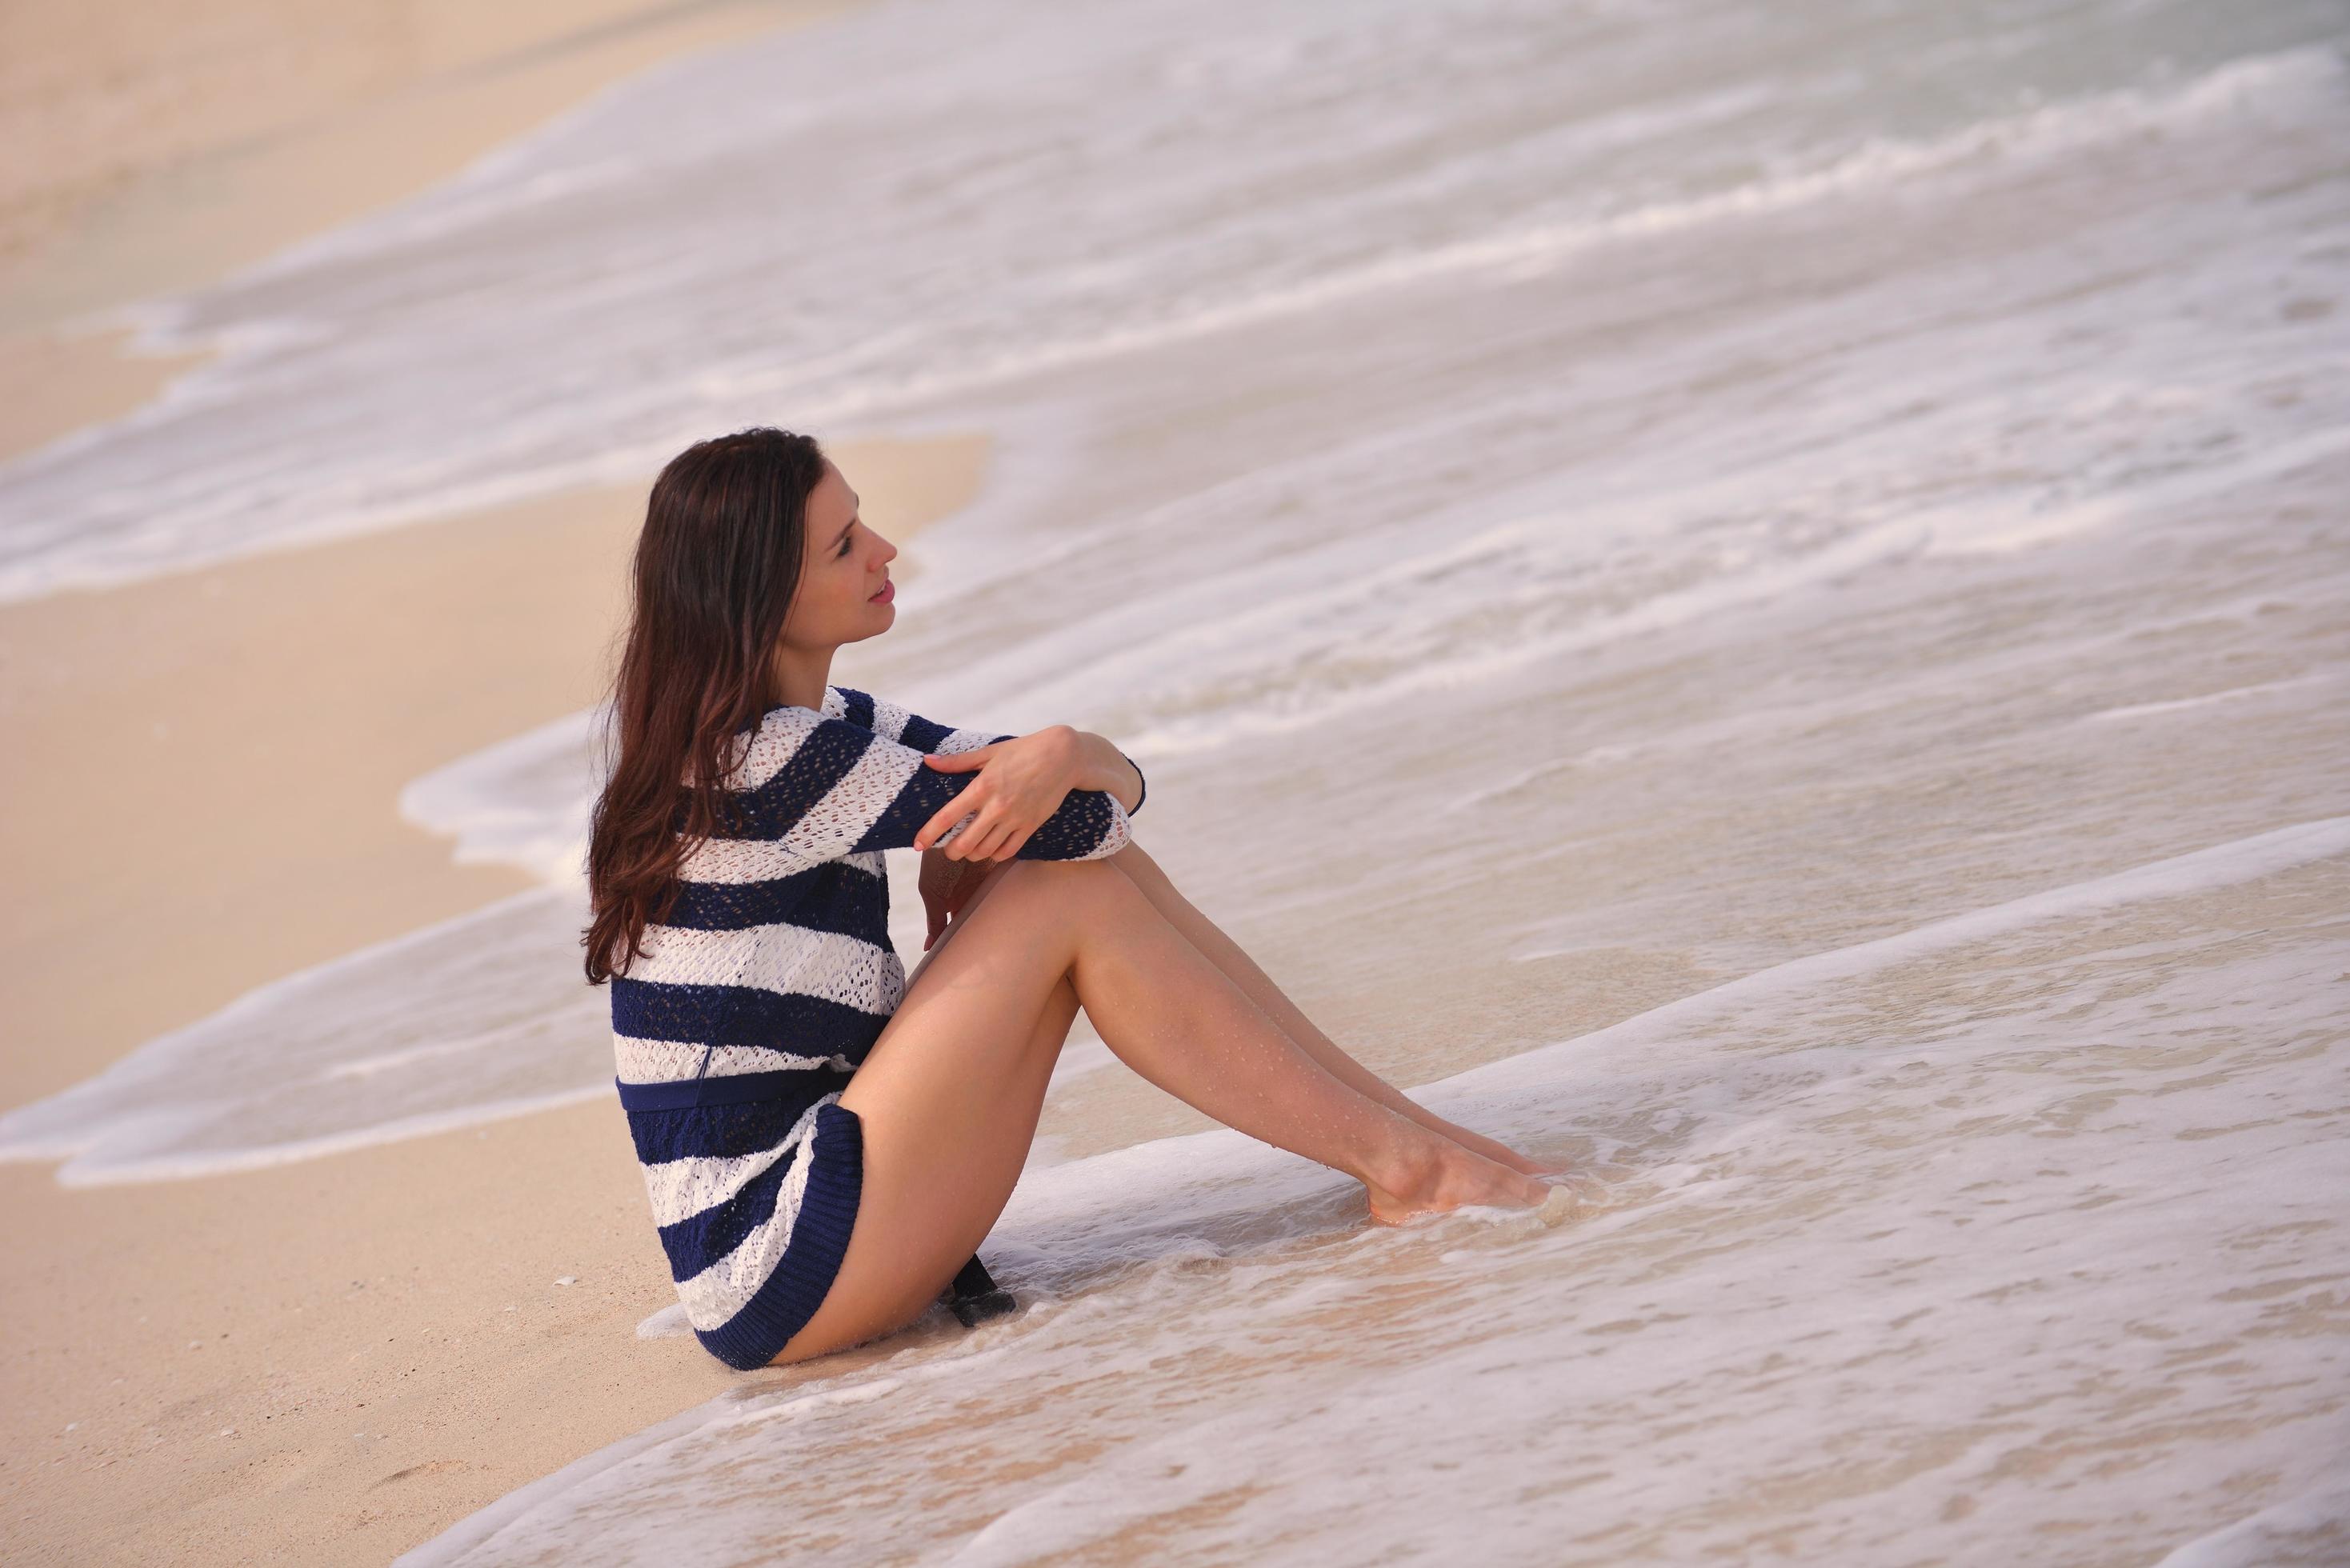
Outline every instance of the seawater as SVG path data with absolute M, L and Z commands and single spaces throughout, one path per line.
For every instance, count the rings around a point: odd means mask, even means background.
M 417 199 L 140 316 L 154 341 L 224 348 L 158 407 L 0 468 L 0 592 L 35 595 L 648 468 L 688 439 L 757 420 L 839 435 L 988 428 L 1002 456 L 978 504 L 923 535 L 898 625 L 834 670 L 947 722 L 1100 729 L 1150 772 L 1139 836 L 1333 1035 L 1449 1115 L 1575 1167 L 1551 1210 L 1367 1230 L 1350 1183 L 1201 1119 L 1118 1068 L 1082 1027 L 1048 1099 L 1040 1151 L 984 1251 L 1025 1310 L 970 1333 L 941 1321 L 820 1365 L 746 1376 L 726 1397 L 524 1490 L 412 1554 L 415 1561 L 1211 1561 L 2321 1563 L 2350 1552 L 2343 1244 L 2350 1168 L 2350 31 L 2337 5 L 1134 5 L 891 3 L 652 72 Z M 0 1125 L 0 1152 L 67 1158 L 64 1180 L 142 1179 L 312 1153 L 609 1090 L 600 995 L 577 985 L 577 841 L 594 763 L 582 714 L 416 780 L 401 807 L 467 856 L 532 867 L 544 888 L 273 985 Z M 899 947 L 920 950 L 911 864 L 894 867 Z

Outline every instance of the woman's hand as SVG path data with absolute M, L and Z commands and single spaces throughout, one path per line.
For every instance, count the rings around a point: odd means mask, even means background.
M 984 771 L 917 833 L 912 846 L 927 852 L 965 815 L 977 816 L 938 850 L 952 861 L 991 861 L 1013 858 L 1035 830 L 1052 816 L 1083 773 L 1077 732 L 1065 724 L 964 752 L 925 756 L 925 764 L 942 772 Z
M 928 929 L 923 943 L 925 952 L 933 946 L 948 925 L 1006 863 L 1000 861 L 960 861 L 950 859 L 944 850 L 932 849 L 923 852 L 918 885 L 927 910 Z

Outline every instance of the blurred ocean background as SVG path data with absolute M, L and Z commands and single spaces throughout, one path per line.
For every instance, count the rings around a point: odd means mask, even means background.
M 1352 1182 L 1198 1119 L 1125 1075 L 1079 1023 L 1033 1162 L 985 1252 L 1025 1313 L 847 1369 L 771 1376 L 523 1490 L 403 1562 L 1320 1562 L 2341 1563 L 2350 1552 L 2350 16 L 2333 4 L 1129 4 L 888 0 L 629 80 L 440 188 L 140 315 L 148 346 L 221 350 L 151 407 L 0 467 L 0 597 L 26 598 L 592 483 L 639 479 L 690 440 L 754 422 L 837 435 L 988 430 L 998 461 L 976 505 L 929 529 L 894 631 L 845 650 L 833 676 L 953 724 L 1101 730 L 1148 769 L 1150 849 L 1335 1036 L 1451 1116 L 1580 1168 L 1572 1212 L 1364 1229 Z M 583 713 L 416 779 L 400 805 L 465 857 L 527 866 L 544 887 L 261 989 L 62 1095 L 0 1116 L 0 1157 L 63 1158 L 67 1183 L 152 1179 L 305 1157 L 611 1092 L 606 997 L 579 981 L 577 851 L 595 769 Z M 920 951 L 911 858 L 893 868 L 897 946 Z

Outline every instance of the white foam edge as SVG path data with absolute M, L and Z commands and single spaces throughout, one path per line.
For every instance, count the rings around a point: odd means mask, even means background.
M 397 809 L 401 819 L 432 834 L 455 840 L 451 857 L 456 864 L 510 864 L 546 882 L 563 887 L 583 876 L 587 822 L 598 788 L 591 770 L 578 774 L 576 789 L 558 801 L 545 791 L 533 792 L 524 781 L 572 753 L 591 755 L 609 718 L 606 704 L 600 703 L 567 713 L 463 755 L 410 780 L 398 795 Z
M 2325 1560 L 2302 1552 L 2302 1546 L 2334 1546 L 2350 1554 L 2350 1477 L 2337 1476 L 2171 1551 L 2160 1559 L 2154 1568 L 2270 1568 L 2290 1563 L 2315 1563 Z M 2336 1453 L 2350 1451 L 2350 1431 L 2344 1431 Z M 2309 1538 L 2305 1542 L 2291 1540 L 2296 1535 Z
M 454 1561 L 548 1500 L 642 1453 L 703 1428 L 711 1419 L 715 1407 L 743 1397 L 731 1390 L 637 1433 L 596 1450 L 550 1474 L 515 1490 L 394 1560 L 395 1568 L 419 1568 Z
M 179 1179 L 264 1168 L 553 1108 L 610 1092 L 608 1082 L 414 1115 L 395 1121 L 300 1141 L 202 1155 L 134 1158 L 79 1169 L 77 1163 L 109 1137 L 109 1127 L 85 1127 L 70 1132 L 12 1131 L 12 1125 L 42 1124 L 127 1084 L 181 1070 L 174 1053 L 188 1036 L 248 1012 L 266 1011 L 343 969 L 379 962 L 405 950 L 444 939 L 452 929 L 499 921 L 520 907 L 559 896 L 554 889 L 529 888 L 471 911 L 419 928 L 277 978 L 247 991 L 205 1017 L 151 1038 L 93 1075 L 40 1099 L 0 1112 L 0 1162 L 67 1160 L 56 1175 L 60 1186 L 81 1187 Z M 191 1100 L 183 1110 L 139 1112 L 131 1120 L 164 1123 L 220 1109 L 218 1100 Z
M 1585 1044 L 1624 1033 L 1684 1023 L 1781 992 L 1854 976 L 2040 923 L 2236 885 L 2350 853 L 2350 815 L 2294 824 L 1940 919 L 1900 932 L 1778 964 L 1668 1003 L 1565 1044 Z M 1466 1071 L 1430 1087 L 1462 1093 L 1507 1089 L 1523 1078 L 1530 1064 L 1561 1048 L 1555 1044 Z M 1514 961 L 1526 961 L 1570 950 L 1542 949 L 1511 954 Z
M 509 1493 L 393 1560 L 395 1568 L 429 1568 L 455 1561 L 540 1506 L 584 1482 L 669 1443 L 708 1429 L 762 1425 L 886 1397 L 906 1384 L 942 1376 L 977 1361 L 996 1359 L 1003 1352 L 984 1343 L 965 1340 L 940 1357 L 891 1370 L 854 1385 L 827 1386 L 821 1377 L 786 1386 L 787 1397 L 775 1398 L 775 1386 L 754 1384 L 730 1389 L 650 1428 L 598 1449 Z
M 463 1129 L 574 1106 L 614 1095 L 609 1082 L 541 1095 L 506 1097 L 448 1110 L 417 1114 L 361 1128 L 261 1147 L 198 1154 L 146 1156 L 90 1167 L 76 1163 L 92 1139 L 79 1138 L 46 1143 L 28 1139 L 0 1147 L 0 1162 L 66 1161 L 55 1175 L 59 1187 L 78 1189 L 189 1179 L 268 1168 Z M 196 1108 L 212 1108 L 211 1101 Z

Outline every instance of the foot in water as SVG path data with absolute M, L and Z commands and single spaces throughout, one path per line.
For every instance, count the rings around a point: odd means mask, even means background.
M 1553 1177 L 1565 1174 L 1571 1168 L 1568 1164 L 1540 1161 L 1526 1157 L 1507 1145 L 1481 1134 L 1448 1124 L 1443 1129 L 1447 1137 L 1471 1154 L 1482 1157 L 1520 1174 L 1535 1177 Z
M 1452 1153 L 1441 1155 L 1394 1190 L 1367 1185 L 1370 1220 L 1376 1224 L 1399 1225 L 1417 1215 L 1443 1212 L 1472 1205 L 1537 1209 L 1550 1195 L 1552 1188 L 1534 1175 L 1515 1170 L 1499 1162 L 1454 1146 Z

